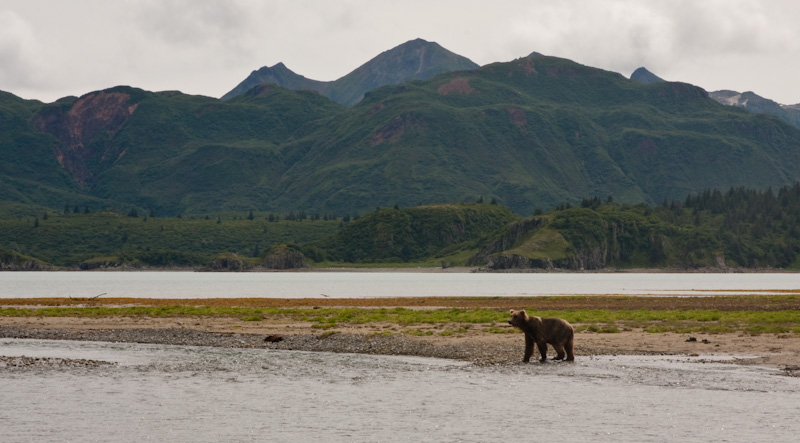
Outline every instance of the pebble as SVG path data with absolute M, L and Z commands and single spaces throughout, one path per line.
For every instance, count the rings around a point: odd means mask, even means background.
M 42 368 L 90 368 L 115 365 L 116 363 L 93 360 L 81 359 L 49 358 L 18 356 L 12 357 L 4 356 L 0 356 L 0 368 L 6 369 L 35 367 Z

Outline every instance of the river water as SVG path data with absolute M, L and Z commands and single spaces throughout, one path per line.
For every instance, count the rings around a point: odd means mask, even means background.
M 745 293 L 756 290 L 777 293 L 800 289 L 800 273 L 691 274 L 651 273 L 516 273 L 504 274 L 482 273 L 382 272 L 292 272 L 226 273 L 170 272 L 0 272 L 0 298 L 57 297 L 93 297 L 100 294 L 109 297 L 158 298 L 305 298 L 328 297 L 334 298 L 466 296 L 546 296 L 594 294 L 655 295 L 699 295 Z
M 0 339 L 0 355 L 91 359 L 117 363 L 101 367 L 0 367 L 0 425 L 3 442 L 140 442 L 144 441 L 187 442 L 323 441 L 332 442 L 414 441 L 419 442 L 555 441 L 578 442 L 795 442 L 800 432 L 800 378 L 783 376 L 779 370 L 737 365 L 695 357 L 611 356 L 580 359 L 574 363 L 520 364 L 482 368 L 459 362 L 423 358 L 107 343 Z
M 420 358 L 113 343 L 0 339 L 0 356 L 89 359 L 115 363 L 98 367 L 46 365 L 20 368 L 0 363 L 0 442 L 143 442 L 329 441 L 336 442 L 408 441 L 419 442 L 552 441 L 599 442 L 795 442 L 800 431 L 800 378 L 785 376 L 777 369 L 729 364 L 719 357 L 604 356 L 579 358 L 575 363 L 518 364 L 506 366 L 478 367 L 454 361 Z M 590 294 L 667 295 L 733 293 L 764 290 L 777 293 L 800 289 L 799 274 L 500 274 L 377 272 L 311 273 L 71 272 L 5 273 L 0 273 L 0 298 L 29 297 L 90 297 L 103 293 L 110 297 L 173 298 L 250 297 L 524 296 Z

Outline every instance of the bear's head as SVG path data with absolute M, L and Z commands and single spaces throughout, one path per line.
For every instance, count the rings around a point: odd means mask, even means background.
M 527 323 L 528 316 L 524 310 L 516 311 L 511 309 L 510 314 L 511 316 L 508 322 L 511 325 L 520 328 Z

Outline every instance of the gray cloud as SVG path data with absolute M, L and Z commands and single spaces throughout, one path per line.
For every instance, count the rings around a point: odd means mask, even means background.
M 0 11 L 0 84 L 18 88 L 42 86 L 41 72 L 42 64 L 40 60 L 40 49 L 30 25 L 18 15 L 11 11 Z
M 800 36 L 799 29 L 789 16 L 769 2 L 735 1 L 688 1 L 684 0 L 650 1 L 619 0 L 615 2 L 588 1 L 540 3 L 515 20 L 515 28 L 534 42 L 539 42 L 555 54 L 569 54 L 590 62 L 632 66 L 638 62 L 651 61 L 665 65 L 687 58 L 710 57 L 721 53 L 747 55 L 771 50 L 792 41 L 786 39 Z
M 133 15 L 137 24 L 143 32 L 148 33 L 164 44 L 182 46 L 201 46 L 240 39 L 241 35 L 249 31 L 246 2 L 210 0 L 151 0 L 143 2 L 135 2 L 131 4 L 135 9 Z
M 800 94 L 793 75 L 800 67 L 800 3 L 789 0 L 579 0 L 555 2 L 551 0 L 407 0 L 403 2 L 383 2 L 371 0 L 226 0 L 146 0 L 49 2 L 45 0 L 5 0 L 0 12 L 0 89 L 52 101 L 60 94 L 78 94 L 118 84 L 129 84 L 151 90 L 179 89 L 185 92 L 221 96 L 256 68 L 282 62 L 298 73 L 319 80 L 332 80 L 344 75 L 377 54 L 417 36 L 437 43 L 480 64 L 509 60 L 537 51 L 628 75 L 642 64 L 666 79 L 690 82 L 708 89 L 749 89 L 778 101 L 800 103 Z

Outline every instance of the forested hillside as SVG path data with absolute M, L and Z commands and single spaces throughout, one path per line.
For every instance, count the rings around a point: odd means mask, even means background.
M 495 269 L 518 268 L 556 268 L 579 269 L 672 267 L 681 269 L 742 267 L 800 269 L 800 183 L 790 187 L 763 191 L 741 188 L 731 188 L 726 192 L 708 190 L 688 197 L 683 201 L 666 201 L 655 207 L 643 205 L 624 205 L 603 201 L 598 198 L 584 199 L 579 207 L 562 206 L 555 211 L 519 221 L 509 226 L 505 233 L 483 248 L 469 262 L 475 265 L 485 265 Z
M 594 270 L 608 268 L 667 268 L 679 270 L 749 268 L 800 269 L 800 184 L 773 190 L 731 188 L 727 191 L 709 190 L 655 206 L 622 204 L 598 197 L 583 199 L 579 205 L 561 204 L 556 209 L 521 219 L 501 205 L 480 203 L 446 204 L 403 208 L 380 208 L 361 216 L 337 217 L 308 213 L 223 215 L 194 218 L 160 218 L 137 214 L 85 213 L 77 208 L 66 208 L 63 213 L 0 220 L 0 267 L 14 269 L 44 269 L 52 265 L 68 267 L 207 267 L 230 270 L 316 266 L 473 266 L 492 270 L 538 269 Z

